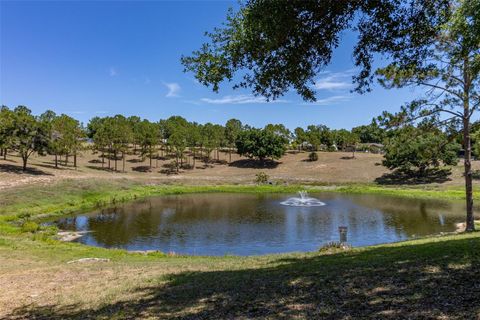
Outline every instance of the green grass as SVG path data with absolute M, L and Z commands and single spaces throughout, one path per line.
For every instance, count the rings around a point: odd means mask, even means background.
M 4 262 L 0 268 L 8 268 L 2 273 L 13 278 L 23 269 L 22 280 L 26 282 L 24 291 L 16 286 L 16 297 L 23 297 L 36 288 L 50 284 L 58 273 L 64 274 L 55 292 L 47 292 L 33 304 L 24 304 L 6 312 L 5 317 L 17 317 L 21 319 L 71 319 L 178 318 L 213 319 L 236 318 L 286 319 L 295 318 L 362 318 L 369 317 L 386 319 L 409 318 L 427 318 L 474 319 L 480 315 L 478 280 L 480 276 L 480 233 L 429 238 L 392 244 L 353 249 L 346 252 L 269 255 L 257 257 L 198 257 L 130 254 L 122 250 L 110 250 L 73 244 L 48 241 L 33 241 L 24 237 L 12 236 L 0 238 L 0 256 Z M 65 262 L 85 257 L 110 258 L 111 262 L 80 265 Z M 69 274 L 74 278 L 65 283 Z
M 363 193 L 387 195 L 412 198 L 427 199 L 461 200 L 465 199 L 465 189 L 456 187 L 455 188 L 441 189 L 436 188 L 432 189 L 428 188 L 418 188 L 396 186 L 392 187 L 385 187 L 374 185 L 349 185 L 347 186 L 340 186 L 334 191 L 349 193 Z M 474 199 L 480 199 L 480 191 L 476 190 L 474 192 Z

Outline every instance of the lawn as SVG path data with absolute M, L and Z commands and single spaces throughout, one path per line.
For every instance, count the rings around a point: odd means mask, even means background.
M 94 318 L 105 319 L 144 318 L 148 319 L 185 318 L 197 319 L 252 318 L 310 318 L 351 319 L 369 316 L 379 318 L 430 318 L 475 319 L 480 316 L 480 286 L 478 280 L 480 276 L 480 233 L 439 237 L 387 245 L 354 249 L 348 252 L 273 255 L 254 257 L 194 257 L 130 254 L 120 250 L 108 250 L 67 243 L 32 240 L 23 236 L 3 236 L 0 242 L 1 271 L 0 317 L 20 319 L 37 319 Z M 84 257 L 110 258 L 110 262 L 66 263 Z

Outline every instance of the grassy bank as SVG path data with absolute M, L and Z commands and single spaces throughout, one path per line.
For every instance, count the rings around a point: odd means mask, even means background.
M 271 255 L 256 257 L 193 257 L 129 254 L 121 250 L 109 250 L 53 241 L 34 241 L 28 237 L 11 235 L 0 237 L 0 287 L 0 318 L 31 319 L 167 319 L 171 318 L 204 319 L 246 318 L 255 319 L 325 318 L 330 319 L 378 318 L 387 319 L 410 318 L 435 319 L 439 318 L 458 319 L 474 319 L 480 316 L 478 281 L 480 274 L 480 233 L 439 237 L 357 249 L 345 252 Z M 109 258 L 109 262 L 71 263 L 67 262 L 86 257 Z

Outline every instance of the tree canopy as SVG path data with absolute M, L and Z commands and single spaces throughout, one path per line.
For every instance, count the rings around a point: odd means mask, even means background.
M 361 70 L 354 77 L 359 92 L 369 91 L 373 76 L 372 63 L 377 55 L 387 55 L 406 63 L 423 58 L 425 48 L 437 34 L 437 27 L 445 21 L 450 7 L 450 1 L 445 0 L 433 1 L 403 0 L 355 0 L 339 1 L 335 0 L 287 1 L 250 0 L 244 3 L 237 12 L 230 11 L 224 25 L 207 34 L 210 40 L 191 55 L 182 57 L 182 62 L 186 71 L 192 71 L 199 82 L 218 91 L 222 81 L 235 81 L 234 87 L 250 88 L 254 94 L 276 99 L 292 88 L 307 101 L 315 101 L 314 78 L 319 71 L 330 63 L 334 49 L 340 44 L 342 32 L 349 29 L 358 32 L 358 40 L 353 53 L 355 64 Z M 242 80 L 236 81 L 236 76 L 240 76 Z
M 285 154 L 286 148 L 288 141 L 281 135 L 276 134 L 272 131 L 267 129 L 261 129 L 252 128 L 245 130 L 240 133 L 236 142 L 236 146 L 239 154 L 251 158 L 257 159 L 263 162 L 268 158 L 274 159 L 278 159 Z

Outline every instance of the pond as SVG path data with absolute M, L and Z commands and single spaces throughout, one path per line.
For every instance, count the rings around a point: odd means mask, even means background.
M 65 217 L 53 222 L 62 230 L 89 231 L 77 241 L 88 245 L 131 250 L 155 250 L 196 255 L 251 255 L 299 251 L 303 252 L 314 251 L 326 243 L 339 240 L 339 226 L 348 226 L 348 242 L 355 247 L 400 241 L 416 237 L 454 231 L 456 223 L 464 220 L 464 203 L 435 200 L 422 200 L 374 195 L 353 195 L 333 193 L 319 193 L 309 195 L 322 201 L 326 205 L 309 207 L 281 205 L 285 200 L 294 195 L 282 194 L 235 194 L 217 193 L 213 194 L 194 194 L 153 197 L 71 217 Z

